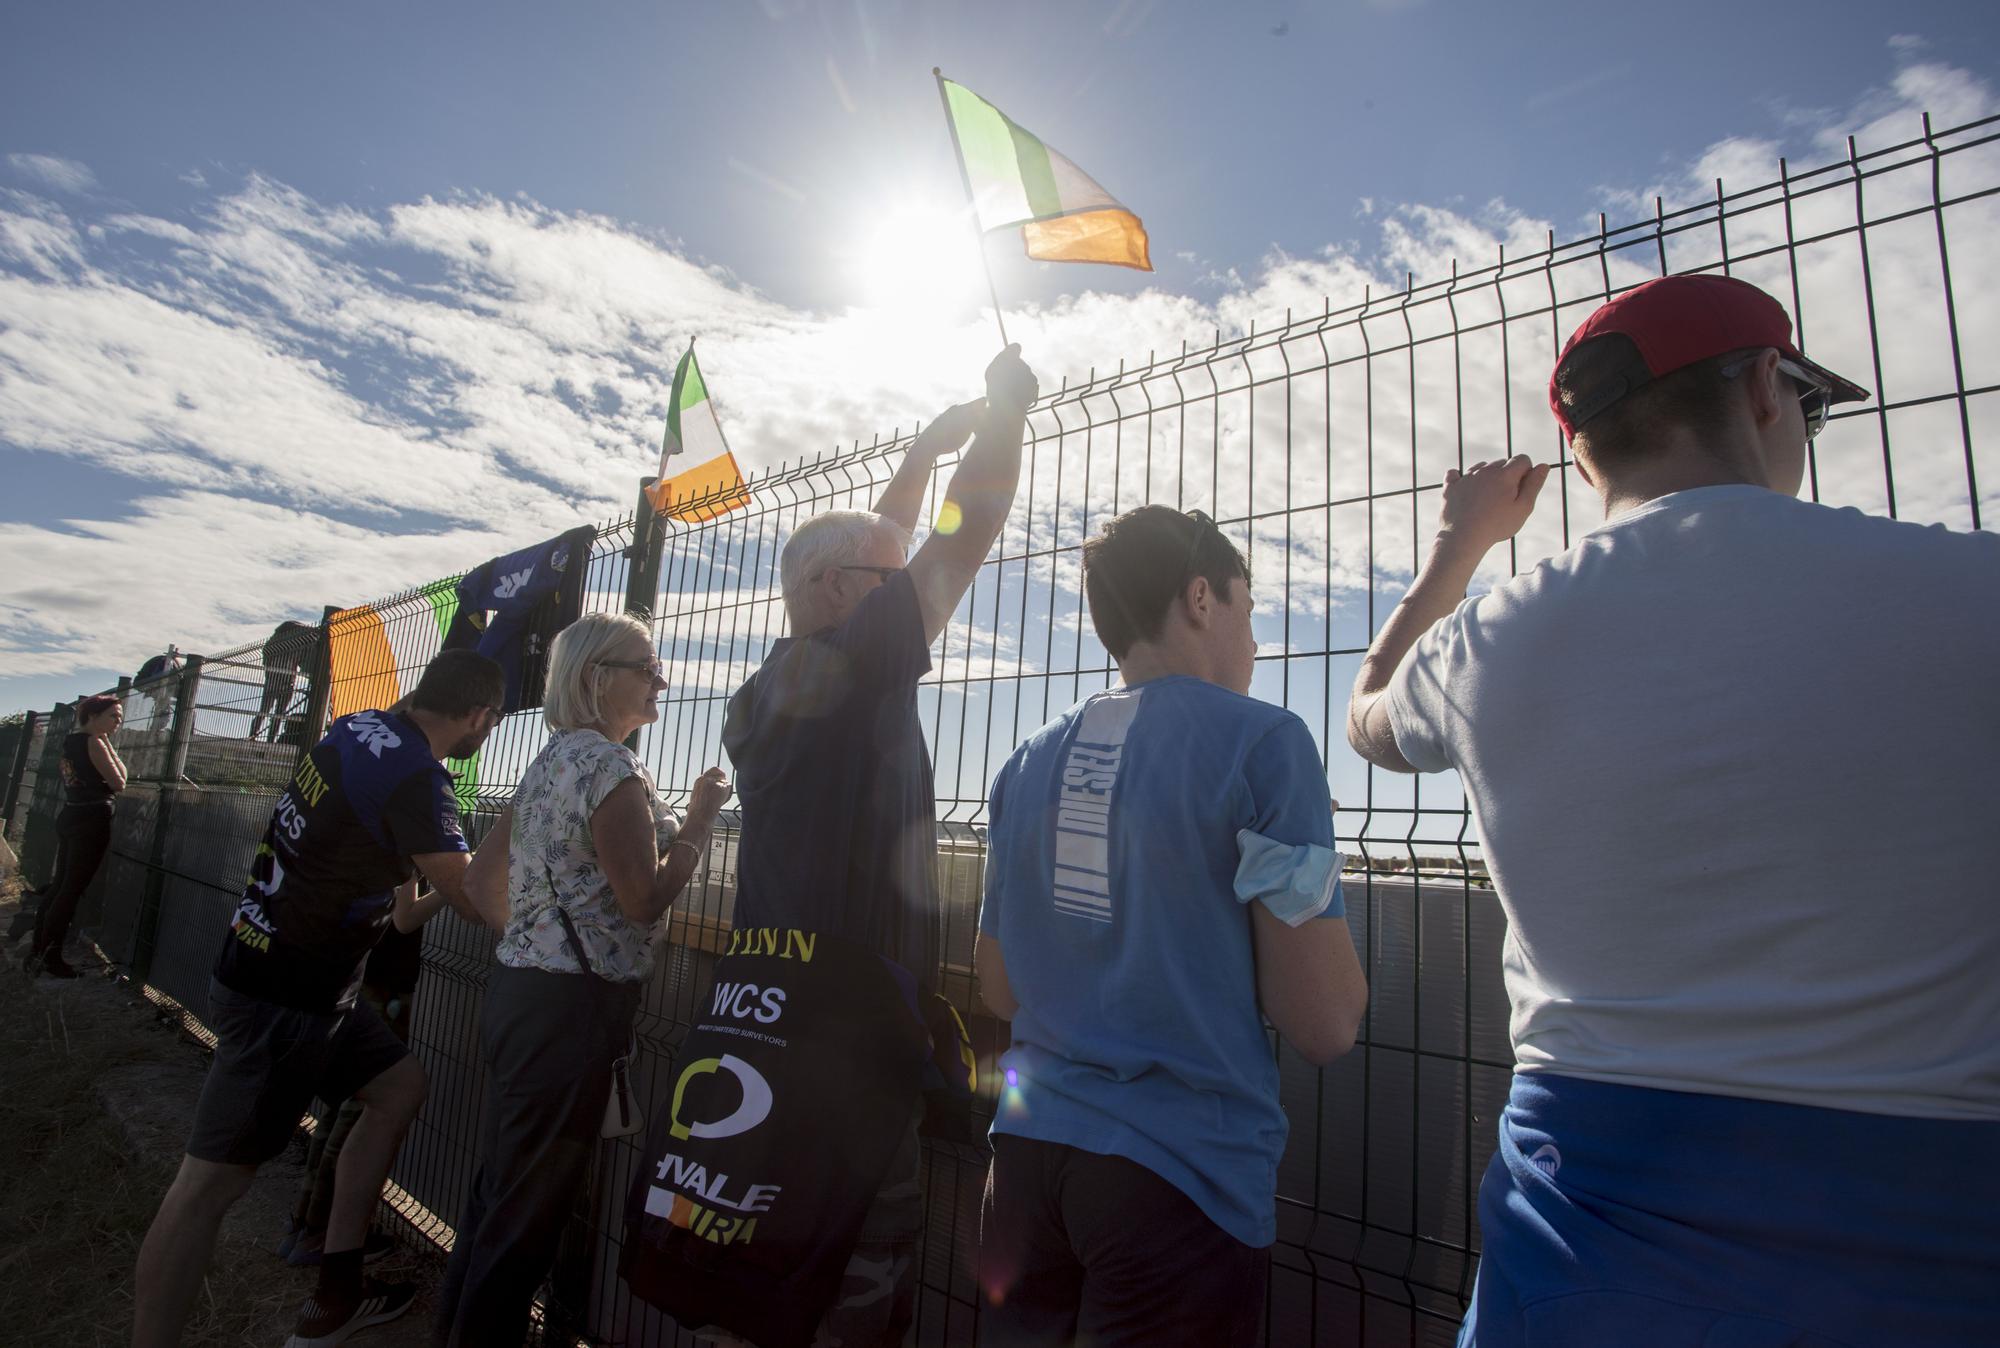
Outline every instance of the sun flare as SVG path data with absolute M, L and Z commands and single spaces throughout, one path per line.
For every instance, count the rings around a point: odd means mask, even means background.
M 982 288 L 978 244 L 965 214 L 923 205 L 903 204 L 890 207 L 868 220 L 851 261 L 858 301 L 863 307 L 897 311 L 937 309 L 976 301 Z

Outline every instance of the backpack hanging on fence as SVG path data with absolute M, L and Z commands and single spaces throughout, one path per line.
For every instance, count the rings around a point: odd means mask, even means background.
M 862 1221 L 915 1115 L 929 1042 L 909 974 L 864 948 L 819 934 L 780 928 L 737 929 L 697 1010 L 696 1024 L 679 1049 L 665 1108 L 656 1110 L 644 1159 L 628 1199 L 621 1273 L 635 1294 L 690 1328 L 715 1325 L 769 1348 L 805 1348 L 836 1295 Z

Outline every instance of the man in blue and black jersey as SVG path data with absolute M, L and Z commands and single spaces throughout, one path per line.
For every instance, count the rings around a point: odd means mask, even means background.
M 418 871 L 462 916 L 482 920 L 463 884 L 470 859 L 445 758 L 475 754 L 499 719 L 505 681 L 497 664 L 463 649 L 433 659 L 413 693 L 391 710 L 364 710 L 341 718 L 301 762 L 273 813 L 212 975 L 209 1020 L 220 1041 L 197 1108 L 186 1155 L 142 1246 L 136 1278 L 134 1348 L 174 1344 L 207 1266 L 223 1214 L 249 1187 L 257 1166 L 281 1153 L 313 1097 L 359 1099 L 364 1107 L 341 1155 L 317 1291 L 304 1307 L 288 1348 L 338 1344 L 358 1329 L 402 1315 L 416 1289 L 363 1279 L 363 1243 L 382 1182 L 427 1089 L 422 1068 L 357 993 L 367 955 L 412 893 L 395 893 Z

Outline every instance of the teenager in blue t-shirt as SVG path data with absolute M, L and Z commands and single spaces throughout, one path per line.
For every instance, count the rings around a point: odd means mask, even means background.
M 1368 995 L 1345 919 L 1325 771 L 1312 735 L 1292 712 L 1247 697 L 1255 656 L 1247 566 L 1208 517 L 1148 505 L 1111 521 L 1084 549 L 1085 586 L 1094 629 L 1119 666 L 1123 685 L 1089 698 L 1041 730 L 1012 756 L 992 785 L 989 862 L 976 957 L 983 999 L 1012 1026 L 982 1219 L 982 1344 L 1250 1344 L 1256 1337 L 1275 1226 L 1275 1178 L 1287 1131 L 1265 1018 L 1308 1060 L 1323 1065 L 1349 1050 Z
M 208 1265 L 221 1219 L 250 1186 L 258 1166 L 283 1151 L 312 1098 L 358 1098 L 363 1109 L 344 1150 L 325 1236 L 318 1286 L 286 1348 L 319 1348 L 406 1312 L 417 1289 L 363 1279 L 364 1237 L 386 1172 L 426 1092 L 423 1070 L 367 1003 L 357 1001 L 366 956 L 395 919 L 413 925 L 413 890 L 397 891 L 419 871 L 463 916 L 483 920 L 463 886 L 470 859 L 445 758 L 475 754 L 500 717 L 503 677 L 498 665 L 472 651 L 439 654 L 403 704 L 341 717 L 300 762 L 274 810 L 213 972 L 208 1019 L 219 1041 L 196 1111 L 185 1157 L 142 1246 L 135 1281 L 134 1348 L 174 1344 Z

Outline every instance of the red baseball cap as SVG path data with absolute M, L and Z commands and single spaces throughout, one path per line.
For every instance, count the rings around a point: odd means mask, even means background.
M 1557 363 L 1557 371 L 1581 343 L 1606 334 L 1622 334 L 1636 346 L 1638 358 L 1578 399 L 1574 410 L 1563 407 L 1553 372 L 1549 386 L 1549 402 L 1567 440 L 1580 426 L 1644 384 L 1699 361 L 1733 351 L 1771 347 L 1825 383 L 1832 403 L 1866 400 L 1869 392 L 1806 358 L 1791 340 L 1792 324 L 1782 304 L 1758 287 L 1732 277 L 1717 275 L 1681 275 L 1652 280 L 1612 299 L 1593 313 L 1568 340 Z

